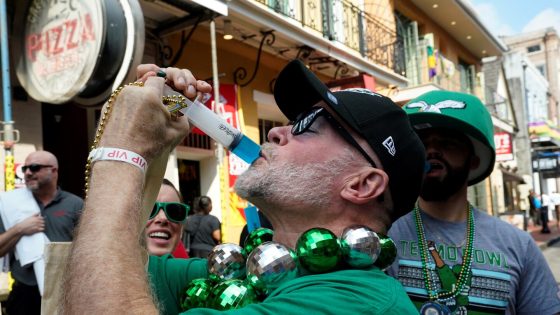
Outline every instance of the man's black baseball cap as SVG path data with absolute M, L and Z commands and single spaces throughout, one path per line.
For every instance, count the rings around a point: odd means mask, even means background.
M 390 215 L 393 222 L 401 216 L 412 210 L 420 192 L 426 163 L 425 151 L 424 146 L 412 127 L 405 112 L 397 105 L 388 98 L 366 89 L 349 89 L 336 92 L 330 92 L 327 86 L 323 83 L 299 60 L 293 60 L 286 65 L 277 78 L 274 89 L 274 97 L 281 111 L 291 120 L 295 120 L 299 114 L 305 111 L 322 100 L 334 111 L 358 134 L 366 140 L 381 162 L 381 168 L 388 174 L 390 192 L 393 203 L 393 210 Z

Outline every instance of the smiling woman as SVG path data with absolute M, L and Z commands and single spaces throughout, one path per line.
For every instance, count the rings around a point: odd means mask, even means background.
M 157 197 L 157 201 L 147 222 L 145 230 L 146 244 L 148 251 L 150 255 L 160 256 L 173 253 L 176 256 L 175 252 L 180 242 L 183 227 L 189 208 L 188 206 L 182 203 L 182 197 L 170 181 L 164 179 Z M 183 247 L 183 255 L 178 256 L 187 257 Z

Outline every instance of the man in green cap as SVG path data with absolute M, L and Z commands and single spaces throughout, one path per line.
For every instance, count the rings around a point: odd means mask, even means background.
M 497 313 L 518 314 L 555 314 L 560 312 L 560 292 L 548 265 L 530 235 L 473 207 L 467 199 L 467 187 L 485 179 L 493 170 L 495 158 L 492 118 L 479 99 L 469 94 L 445 91 L 433 91 L 422 95 L 406 104 L 404 108 L 414 128 L 424 144 L 429 166 L 417 205 L 412 212 L 396 221 L 389 232 L 397 245 L 398 257 L 388 272 L 400 280 L 410 297 L 422 314 L 493 314 Z

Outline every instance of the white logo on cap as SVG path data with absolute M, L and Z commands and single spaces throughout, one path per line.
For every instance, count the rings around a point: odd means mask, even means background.
M 327 92 L 327 95 L 330 100 L 337 105 L 338 105 L 338 101 L 337 99 L 331 92 Z
M 382 143 L 383 145 L 392 156 L 395 156 L 396 152 L 396 150 L 394 142 L 392 137 L 390 135 L 389 137 L 385 139 Z
M 361 88 L 349 88 L 341 91 L 348 92 L 354 92 L 359 93 L 366 94 L 379 97 L 382 97 L 382 95 L 376 93 L 371 91 L 372 90 Z
M 426 103 L 425 101 L 421 101 L 408 104 L 406 107 L 410 109 L 415 108 L 420 108 L 418 112 L 424 112 L 441 113 L 441 109 L 464 109 L 467 105 L 463 102 L 452 100 L 444 100 L 432 105 Z

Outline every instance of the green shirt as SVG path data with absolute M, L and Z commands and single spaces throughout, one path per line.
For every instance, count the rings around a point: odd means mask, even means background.
M 221 313 L 246 315 L 259 314 L 408 314 L 414 314 L 418 312 L 399 283 L 394 279 L 386 275 L 376 267 L 366 270 L 350 269 L 321 274 L 306 275 L 284 283 L 271 293 L 262 303 L 252 304 L 240 309 L 221 312 L 213 309 L 199 308 L 189 310 L 183 314 L 216 314 Z M 202 259 L 169 259 L 169 255 L 160 257 L 150 257 L 148 270 L 155 294 L 160 302 L 163 314 L 175 314 L 179 313 L 180 295 L 190 280 L 207 276 L 206 261 Z

